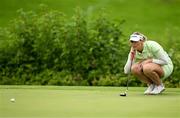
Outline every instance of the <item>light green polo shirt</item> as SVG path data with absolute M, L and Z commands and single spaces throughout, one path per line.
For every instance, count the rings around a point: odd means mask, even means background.
M 140 60 L 144 60 L 149 58 L 153 59 L 153 63 L 155 63 L 161 65 L 162 69 L 163 67 L 164 73 L 164 77 L 162 78 L 167 78 L 172 73 L 173 69 L 173 65 L 171 60 L 167 53 L 164 50 L 161 45 L 160 46 L 157 42 L 153 41 L 146 41 L 145 40 L 144 45 L 142 53 L 141 53 L 137 51 L 136 50 L 135 62 L 139 62 Z

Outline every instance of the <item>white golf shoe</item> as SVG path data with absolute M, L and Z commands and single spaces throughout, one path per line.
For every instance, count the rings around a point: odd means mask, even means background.
M 150 94 L 154 89 L 155 85 L 154 84 L 150 84 L 144 93 L 146 95 Z
M 150 94 L 155 95 L 162 93 L 165 89 L 164 85 L 162 84 L 157 86 L 156 84 L 155 86 L 153 90 L 153 91 L 150 92 Z

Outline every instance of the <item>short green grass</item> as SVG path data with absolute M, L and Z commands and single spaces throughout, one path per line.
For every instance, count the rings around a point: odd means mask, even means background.
M 120 97 L 119 94 L 120 92 L 124 92 L 125 88 L 119 87 L 81 87 L 47 86 L 0 86 L 0 118 L 180 118 L 180 88 L 167 88 L 163 94 L 155 96 L 146 96 L 142 94 L 145 88 L 141 87 L 129 87 L 128 97 Z M 16 100 L 14 103 L 9 100 L 14 97 Z

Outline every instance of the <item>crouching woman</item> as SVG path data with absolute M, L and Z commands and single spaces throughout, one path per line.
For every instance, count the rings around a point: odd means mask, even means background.
M 131 72 L 132 74 L 148 85 L 148 87 L 145 91 L 144 94 L 152 94 L 154 95 L 159 94 L 165 90 L 165 86 L 163 85 L 162 80 L 170 76 L 173 71 L 173 64 L 170 58 L 167 53 L 162 47 L 161 45 L 154 41 L 148 40 L 147 41 L 147 37 L 142 34 L 138 32 L 134 32 L 130 37 L 129 42 L 130 40 L 131 47 L 126 64 L 125 63 L 124 71 L 126 74 Z

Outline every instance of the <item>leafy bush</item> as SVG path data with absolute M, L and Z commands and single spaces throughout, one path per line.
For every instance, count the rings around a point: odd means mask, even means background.
M 168 78 L 164 80 L 166 85 L 168 86 L 166 87 L 180 87 L 180 77 L 179 79 L 180 73 L 179 74 L 180 66 L 180 60 L 179 62 L 180 58 L 180 49 L 179 45 L 180 43 L 177 43 L 176 41 L 175 46 L 174 44 L 172 49 L 171 47 L 169 51 L 174 67 L 174 69 L 172 75 Z
M 92 20 L 87 21 L 87 16 L 81 9 L 77 8 L 75 13 L 71 20 L 66 18 L 64 14 L 58 11 L 53 10 L 49 10 L 45 5 L 41 5 L 39 10 L 37 12 L 31 11 L 26 12 L 22 10 L 18 10 L 19 16 L 11 22 L 11 24 L 5 29 L 1 29 L 0 38 L 4 45 L 2 45 L 0 51 L 2 52 L 0 56 L 0 62 L 2 66 L 0 73 L 2 84 L 32 84 L 45 85 L 49 84 L 58 85 L 92 85 L 92 81 L 95 79 L 99 80 L 102 75 L 119 73 L 122 69 L 121 66 L 123 66 L 122 61 L 122 57 L 125 57 L 126 51 L 124 51 L 126 44 L 123 43 L 121 27 L 122 21 L 112 21 L 107 18 L 104 13 L 100 15 Z M 14 82 L 5 81 L 4 77 L 9 78 L 16 78 L 14 79 L 9 79 Z M 58 72 L 63 73 L 67 71 L 66 76 L 60 76 Z M 79 78 L 79 83 L 77 83 L 77 78 Z
M 67 19 L 65 14 L 55 10 L 48 9 L 45 5 L 41 5 L 38 11 L 30 11 L 26 12 L 22 10 L 18 10 L 19 16 L 10 23 L 9 27 L 0 30 L 0 84 L 17 84 L 40 85 L 88 85 L 111 86 L 126 86 L 126 77 L 123 73 L 123 67 L 127 58 L 128 50 L 127 41 L 124 41 L 121 26 L 124 21 L 115 21 L 107 17 L 105 13 L 101 11 L 98 17 L 89 18 L 81 9 L 77 8 L 72 19 Z M 179 87 L 179 73 L 175 72 L 174 75 L 174 79 L 166 82 L 169 86 L 175 87 Z M 175 63 L 175 71 L 179 69 L 180 65 L 179 61 L 179 56 L 173 53 L 173 59 Z M 132 86 L 143 85 L 136 80 L 138 79 L 132 78 L 129 84 Z

